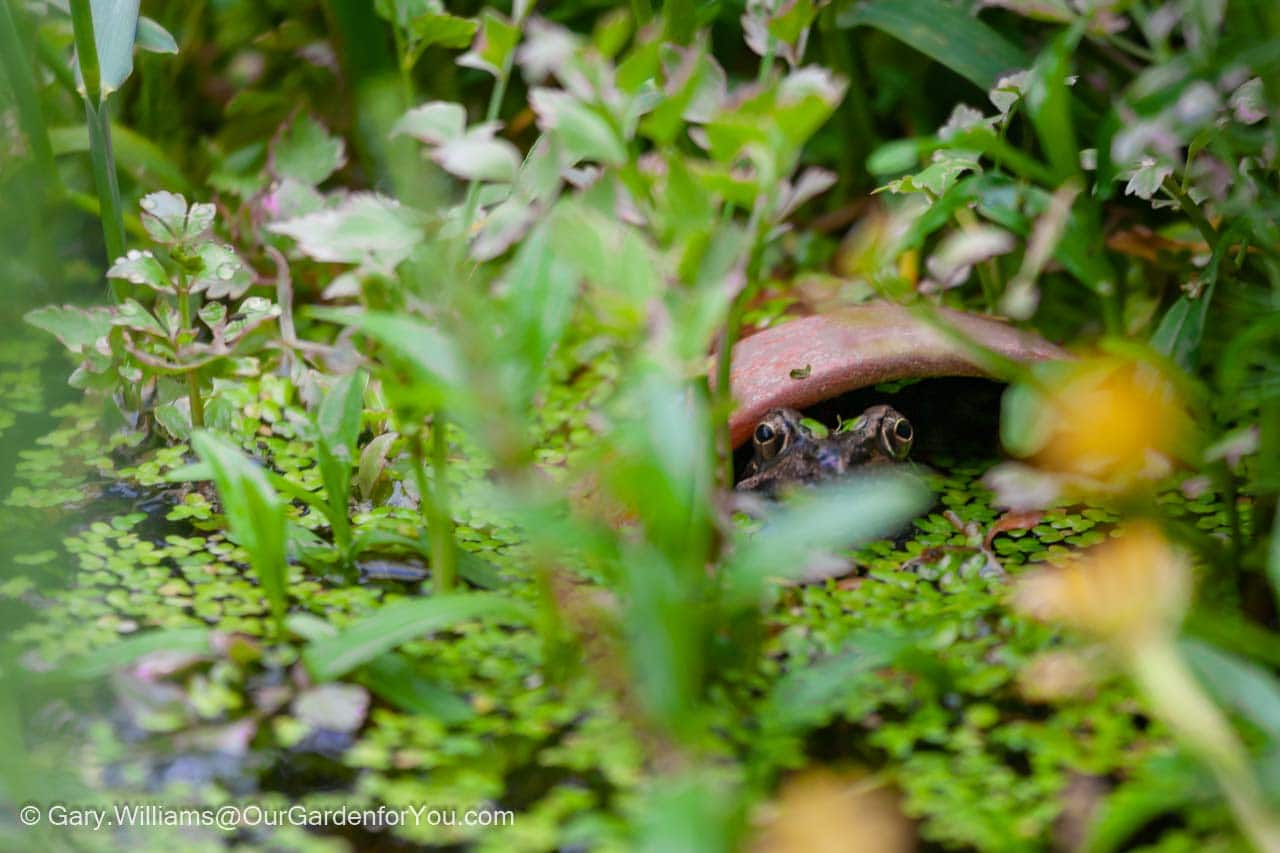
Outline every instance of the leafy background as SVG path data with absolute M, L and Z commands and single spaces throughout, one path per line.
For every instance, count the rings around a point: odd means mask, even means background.
M 689 2 L 488 7 L 420 0 L 152 3 L 77 0 L 0 6 L 0 124 L 5 341 L 0 347 L 4 555 L 0 720 L 11 748 L 0 761 L 0 836 L 15 846 L 353 849 L 392 844 L 518 849 L 803 849 L 846 836 L 867 848 L 1231 849 L 1276 844 L 1280 687 L 1276 682 L 1280 399 L 1277 395 L 1280 12 L 1263 2 Z M 912 416 L 923 442 L 915 474 L 833 486 L 755 515 L 731 511 L 725 359 L 731 341 L 790 317 L 888 299 L 935 323 L 941 306 L 1001 315 L 1077 351 L 1103 395 L 1072 397 L 1074 367 L 1025 368 L 964 342 L 1011 391 L 973 385 L 879 387 L 885 399 L 933 401 Z M 192 804 L 429 805 L 515 811 L 509 827 L 79 831 L 21 827 L 12 816 L 23 802 L 126 800 Z M 1188 603 L 1162 547 L 1133 567 L 1100 556 L 1083 600 L 1054 600 L 1067 627 L 1031 618 L 1012 592 L 1027 569 L 1131 538 L 1144 518 L 1195 567 L 1198 594 Z M 1058 451 L 1044 422 L 1065 401 L 1110 466 Z M 1094 630 L 1120 598 L 1155 638 Z M 1186 620 L 1145 611 L 1169 598 Z M 1167 460 L 1154 478 L 1127 462 Z

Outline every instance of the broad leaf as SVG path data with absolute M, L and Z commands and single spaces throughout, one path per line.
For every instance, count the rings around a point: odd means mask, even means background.
M 422 239 L 421 215 L 400 205 L 397 201 L 374 193 L 358 193 L 350 196 L 334 208 L 269 225 L 269 231 L 291 237 L 297 241 L 299 250 L 317 261 L 369 264 L 382 269 L 392 269 L 409 255 Z
M 272 152 L 274 171 L 279 178 L 291 178 L 305 185 L 318 186 L 346 162 L 344 139 L 331 134 L 318 122 L 308 114 L 304 114 L 293 121 L 285 133 L 272 144 Z
M 571 162 L 594 161 L 610 165 L 623 165 L 627 160 L 626 146 L 621 137 L 608 120 L 595 108 L 562 91 L 544 88 L 539 88 L 530 93 L 530 104 L 537 116 L 539 127 L 545 131 L 554 131 L 562 144 L 563 149 Z
M 474 126 L 462 136 L 444 143 L 435 150 L 433 157 L 440 166 L 451 174 L 464 179 L 508 183 L 514 180 L 520 165 L 520 152 L 512 143 L 494 137 L 498 126 L 495 122 Z
M 117 259 L 107 272 L 107 277 L 126 280 L 133 284 L 144 285 L 158 291 L 168 293 L 173 291 L 173 287 L 163 266 L 150 251 L 133 249 L 129 251 L 124 257 Z
M 396 122 L 392 129 L 392 135 L 405 134 L 432 145 L 440 145 L 459 138 L 463 135 L 466 124 L 466 112 L 464 107 L 459 103 L 437 101 L 423 104 L 408 111 Z
M 496 77 L 502 74 L 510 61 L 520 34 L 519 29 L 494 11 L 486 9 L 483 15 L 480 30 L 476 37 L 471 50 L 457 60 L 459 65 L 484 70 Z
M 87 309 L 69 306 L 48 306 L 30 311 L 23 317 L 27 323 L 55 335 L 71 353 L 78 353 L 91 346 L 110 332 L 112 325 L 112 315 L 108 309 L 99 307 Z
M 142 223 L 149 235 L 157 242 L 168 245 L 192 241 L 203 236 L 212 228 L 216 214 L 215 205 L 204 203 L 194 203 L 189 206 L 184 196 L 166 191 L 159 191 L 144 196 L 140 202 Z

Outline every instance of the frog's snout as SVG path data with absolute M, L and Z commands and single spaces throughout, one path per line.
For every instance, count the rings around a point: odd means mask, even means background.
M 843 456 L 837 448 L 829 446 L 824 446 L 818 450 L 816 457 L 816 461 L 820 470 L 824 473 L 829 474 L 838 474 L 843 472 L 845 468 Z

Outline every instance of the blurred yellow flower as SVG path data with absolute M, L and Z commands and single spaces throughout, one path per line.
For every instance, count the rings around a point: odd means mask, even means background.
M 1136 480 L 1161 476 L 1171 470 L 1171 458 L 1179 455 L 1191 434 L 1191 421 L 1173 382 L 1155 364 L 1113 356 L 1094 356 L 1071 364 L 1062 375 L 1055 376 L 1043 400 L 1035 433 L 1043 440 L 1031 460 L 1042 469 L 1083 477 L 1121 488 Z
M 1107 670 L 1095 650 L 1063 649 L 1042 652 L 1029 659 L 1018 674 L 1017 684 L 1020 693 L 1026 701 L 1047 703 L 1092 696 L 1099 682 Z
M 856 774 L 841 775 L 829 770 L 811 770 L 790 778 L 783 786 L 776 800 L 763 811 L 760 829 L 751 847 L 752 853 L 904 853 L 915 848 L 913 826 L 899 809 L 896 796 L 873 778 Z
M 1191 578 L 1187 556 L 1172 546 L 1155 525 L 1145 521 L 1128 524 L 1112 540 L 1085 551 L 1060 566 L 1045 568 L 1024 576 L 1014 591 L 1016 607 L 1039 619 L 1064 623 L 1125 649 L 1142 645 L 1146 641 L 1171 634 L 1177 627 L 1189 601 Z

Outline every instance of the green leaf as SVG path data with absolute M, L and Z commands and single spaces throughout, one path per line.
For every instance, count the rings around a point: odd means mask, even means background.
M 1180 755 L 1159 755 L 1148 760 L 1129 781 L 1124 782 L 1103 801 L 1089 821 L 1086 836 L 1079 848 L 1094 853 L 1107 853 L 1118 850 L 1133 849 L 1132 836 L 1153 820 L 1163 814 L 1175 814 L 1184 809 L 1208 807 L 1218 796 L 1212 789 L 1212 782 L 1192 760 Z
M 300 251 L 317 261 L 372 265 L 376 268 L 390 270 L 406 258 L 421 241 L 423 216 L 392 199 L 373 193 L 355 193 L 343 200 L 337 207 L 270 224 L 269 231 L 296 239 Z
M 1027 78 L 1024 100 L 1044 153 L 1054 171 L 1058 184 L 1080 173 L 1079 153 L 1071 112 L 1071 97 L 1067 81 L 1070 71 L 1071 54 L 1080 37 L 1081 27 L 1075 27 L 1057 37 L 1036 61 Z
M 600 112 L 565 92 L 546 88 L 532 90 L 530 97 L 530 104 L 538 118 L 539 127 L 545 131 L 554 131 L 561 142 L 565 153 L 571 162 L 593 161 L 611 165 L 621 165 L 627 162 L 626 146 L 619 134 Z
M 221 302 L 212 301 L 202 305 L 198 312 L 198 316 L 205 325 L 211 329 L 216 329 L 221 326 L 226 322 L 227 314 L 226 305 Z
M 136 38 L 136 44 L 138 48 L 152 53 L 167 54 L 176 54 L 180 51 L 178 45 L 173 37 L 164 27 L 154 20 L 146 16 L 139 16 Z
M 100 97 L 104 98 L 111 93 L 118 90 L 131 73 L 133 65 L 133 51 L 139 23 L 139 0 L 90 0 L 95 44 L 97 49 L 100 79 Z
M 389 432 L 375 437 L 365 447 L 360 454 L 357 471 L 357 486 L 361 497 L 366 500 L 373 500 L 375 488 L 387 466 L 390 447 L 399 436 L 397 432 Z
M 290 178 L 309 186 L 317 186 L 345 164 L 346 160 L 344 139 L 331 134 L 309 114 L 303 114 L 292 122 L 286 132 L 271 145 L 274 170 L 279 178 Z
M 115 316 L 112 321 L 114 326 L 121 326 L 146 333 L 158 338 L 167 338 L 168 334 L 166 330 L 152 313 L 135 300 L 131 298 L 126 300 L 117 307 Z
M 214 242 L 204 242 L 197 247 L 198 267 L 193 273 L 188 287 L 192 293 L 204 292 L 208 299 L 234 299 L 239 297 L 253 285 L 252 272 L 230 246 Z
M 447 395 L 451 388 L 458 386 L 464 376 L 461 356 L 454 341 L 439 329 L 415 317 L 384 312 L 367 312 L 356 314 L 347 311 L 317 309 L 310 313 L 317 318 L 352 326 L 385 346 L 402 359 L 412 368 L 418 379 L 438 395 Z
M 438 147 L 433 154 L 433 159 L 446 171 L 462 179 L 509 183 L 515 179 L 521 160 L 519 151 L 511 142 L 495 138 L 497 123 L 487 123 L 470 128 L 461 138 L 448 141 Z
M 149 250 L 131 250 L 123 257 L 116 260 L 106 273 L 107 277 L 122 279 L 138 285 L 144 285 L 160 292 L 172 293 L 174 290 L 166 270 Z
M 422 49 L 434 45 L 452 49 L 460 49 L 468 46 L 477 32 L 478 24 L 472 19 L 444 13 L 427 13 L 412 19 L 409 23 L 408 29 L 415 42 L 415 52 L 420 53 Z
M 423 104 L 410 110 L 398 119 L 392 129 L 392 135 L 406 134 L 429 144 L 438 145 L 461 138 L 466 128 L 466 112 L 464 107 L 459 103 L 435 101 Z
M 564 334 L 573 312 L 579 280 L 572 267 L 551 250 L 548 227 L 539 227 L 523 241 L 507 273 L 508 288 L 505 303 L 509 322 L 504 340 L 510 342 L 510 364 L 515 368 L 514 393 L 519 395 L 519 406 L 527 405 L 538 391 L 554 350 Z
M 367 378 L 362 370 L 338 378 L 321 401 L 316 414 L 316 424 L 320 439 L 333 450 L 345 452 L 349 463 L 354 459 L 356 446 L 360 431 L 363 412 L 363 398 Z
M 791 670 L 776 683 L 766 699 L 759 717 L 770 729 L 799 729 L 821 725 L 850 701 L 867 689 L 869 679 L 879 677 L 879 670 L 892 663 L 899 652 L 913 641 L 908 637 L 863 633 L 852 636 L 846 643 L 848 650 L 810 665 Z
M 407 712 L 435 719 L 448 725 L 463 722 L 475 716 L 471 706 L 462 698 L 435 683 L 426 680 L 419 672 L 412 660 L 403 655 L 392 652 L 377 657 L 355 672 L 355 680 L 386 701 Z
M 1153 348 L 1172 359 L 1180 366 L 1186 369 L 1194 369 L 1195 356 L 1202 338 L 1209 300 L 1207 292 L 1196 298 L 1184 293 L 1166 311 L 1151 338 Z
M 108 309 L 100 307 L 86 309 L 69 306 L 47 306 L 33 310 L 24 315 L 24 320 L 31 325 L 55 335 L 62 344 L 73 353 L 79 353 L 95 344 L 98 340 L 110 333 L 112 326 L 112 315 Z
M 208 465 L 222 504 L 227 523 L 234 537 L 246 550 L 252 567 L 271 609 L 277 632 L 281 632 L 287 607 L 286 507 L 268 481 L 267 473 L 238 448 L 214 433 L 201 430 L 191 435 L 191 444 L 198 456 Z
M 769 35 L 788 46 L 796 45 L 812 23 L 818 12 L 818 5 L 811 0 L 789 0 L 780 4 L 777 11 L 769 20 L 767 26 Z
M 945 0 L 872 0 L 844 8 L 836 20 L 841 27 L 870 26 L 886 33 L 939 62 L 984 90 L 992 88 L 1003 74 L 1028 67 L 1029 61 L 1022 51 L 994 30 L 956 5 Z
M 183 195 L 165 191 L 157 191 L 144 196 L 140 202 L 142 223 L 148 234 L 157 242 L 168 245 L 193 241 L 203 236 L 212 228 L 216 214 L 215 205 L 204 203 L 188 204 Z
M 520 35 L 519 29 L 494 11 L 487 8 L 483 14 L 481 26 L 471 49 L 457 60 L 458 65 L 486 71 L 496 77 L 500 76 L 508 65 Z
M 1280 681 L 1271 671 L 1202 641 L 1186 639 L 1179 643 L 1192 669 L 1218 702 L 1244 717 L 1264 731 L 1273 744 L 1280 744 Z
M 310 644 L 302 654 L 303 661 L 312 677 L 320 682 L 336 679 L 394 649 L 403 643 L 463 622 L 491 618 L 506 622 L 527 623 L 533 617 L 527 607 L 507 598 L 484 593 L 454 593 L 387 605 L 371 615 L 354 623 L 333 637 L 321 639 Z

